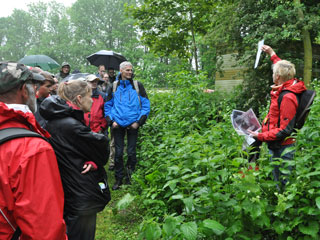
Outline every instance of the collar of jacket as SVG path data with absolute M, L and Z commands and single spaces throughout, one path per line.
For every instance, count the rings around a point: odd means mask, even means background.
M 6 105 L 5 103 L 1 102 L 0 103 L 0 128 L 13 127 L 9 125 L 13 122 L 15 122 L 19 128 L 19 125 L 24 126 L 26 126 L 33 131 L 38 133 L 47 138 L 50 138 L 51 135 L 39 125 L 39 124 L 36 120 L 33 113 L 29 111 L 24 112 L 23 109 L 18 109 L 20 108 L 11 104 Z
M 76 105 L 71 102 L 68 101 L 66 102 L 68 106 L 72 109 L 71 113 L 73 117 L 80 121 L 84 121 L 84 112 Z

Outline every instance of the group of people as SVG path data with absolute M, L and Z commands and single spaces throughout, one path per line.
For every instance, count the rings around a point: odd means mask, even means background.
M 133 68 L 130 62 L 120 63 L 120 71 L 116 78 L 113 69 L 107 73 L 104 66 L 99 66 L 98 74 L 87 75 L 86 80 L 60 81 L 70 73 L 70 65 L 66 63 L 62 64 L 61 72 L 57 76 L 35 69 L 31 70 L 22 64 L 11 62 L 0 62 L 0 219 L 0 239 L 9 239 L 21 229 L 21 239 L 95 239 L 96 213 L 101 211 L 110 200 L 110 193 L 105 168 L 109 155 L 114 156 L 114 163 L 110 163 L 110 169 L 115 169 L 115 183 L 111 189 L 116 190 L 126 183 L 130 184 L 131 176 L 137 164 L 136 149 L 139 128 L 146 122 L 150 109 L 150 103 L 143 85 L 133 79 Z M 273 81 L 270 110 L 264 121 L 261 133 L 251 132 L 252 137 L 268 143 L 272 159 L 281 157 L 289 160 L 293 158 L 294 150 L 282 154 L 284 150 L 294 145 L 295 139 L 291 137 L 293 131 L 298 104 L 296 95 L 306 90 L 303 82 L 295 78 L 295 68 L 293 64 L 278 57 L 270 46 L 264 45 L 261 49 L 272 57 L 273 64 Z M 8 128 L 14 131 L 21 128 L 31 131 L 39 136 L 20 136 L 7 141 L 2 141 L 2 136 Z M 125 136 L 127 140 L 127 164 L 125 169 L 123 158 Z M 277 165 L 274 170 L 274 179 L 280 181 L 281 172 Z M 283 98 L 279 107 L 278 100 L 281 91 L 290 90 Z M 114 154 L 110 153 L 108 135 L 108 127 L 111 135 L 111 150 L 114 143 Z M 61 82 L 56 91 L 57 81 Z
M 70 239 L 85 240 L 94 239 L 96 226 L 96 216 L 98 212 L 102 211 L 111 198 L 105 169 L 110 153 L 108 134 L 108 127 L 112 133 L 115 147 L 114 163 L 116 182 L 112 188 L 117 191 L 123 183 L 124 175 L 128 177 L 126 183 L 130 183 L 130 177 L 137 163 L 136 148 L 139 127 L 144 124 L 150 111 L 150 103 L 142 83 L 132 80 L 133 71 L 131 62 L 123 62 L 120 66 L 120 71 L 113 83 L 107 81 L 105 93 L 101 91 L 102 87 L 101 80 L 109 75 L 102 70 L 100 75 L 90 74 L 83 80 L 61 81 L 70 71 L 70 64 L 62 64 L 61 72 L 56 76 L 36 68 L 31 68 L 15 62 L 0 62 L 0 174 L 0 239 L 9 239 L 13 236 L 19 236 L 23 239 Z M 123 161 L 124 140 L 126 135 L 128 143 L 127 149 L 128 157 L 126 172 Z M 28 130 L 38 136 L 18 133 L 20 129 Z

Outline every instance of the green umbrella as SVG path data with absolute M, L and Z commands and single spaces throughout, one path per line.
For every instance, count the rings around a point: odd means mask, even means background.
M 56 68 L 60 66 L 55 60 L 45 55 L 30 55 L 22 58 L 17 62 L 22 63 L 28 66 L 39 67 L 42 69 L 46 71 Z

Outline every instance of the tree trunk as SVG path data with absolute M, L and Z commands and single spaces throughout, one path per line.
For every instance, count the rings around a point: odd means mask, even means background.
M 191 30 L 193 46 L 193 54 L 195 59 L 195 63 L 196 73 L 197 74 L 199 73 L 198 64 L 197 47 L 196 45 L 195 36 L 193 22 L 193 18 L 192 7 L 189 12 L 190 16 L 190 20 Z M 189 2 L 190 4 L 190 1 Z
M 303 79 L 306 86 L 309 86 L 311 81 L 312 75 L 312 45 L 309 31 L 304 27 L 301 31 L 303 39 L 304 51 L 304 74 Z M 304 18 L 304 14 L 301 8 L 298 6 L 298 16 L 300 20 L 303 20 Z M 300 5 L 302 1 L 298 0 L 294 0 L 294 2 L 295 4 Z

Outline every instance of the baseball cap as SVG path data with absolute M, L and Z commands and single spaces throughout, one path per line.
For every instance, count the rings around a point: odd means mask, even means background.
M 100 80 L 99 77 L 95 76 L 97 75 L 91 74 L 87 76 L 86 75 L 85 81 L 89 82 L 93 81 L 97 79 Z
M 0 62 L 0 94 L 8 91 L 14 88 L 20 84 L 20 83 L 25 82 L 28 80 L 32 80 L 41 81 L 41 80 L 42 79 L 37 76 L 33 76 L 35 75 L 23 64 L 15 62 Z M 33 79 L 36 78 L 38 79 Z
M 61 66 L 62 69 L 64 67 L 67 66 L 70 68 L 71 67 L 69 63 L 67 62 L 63 62 Z
M 48 81 L 52 83 L 50 84 L 55 84 L 55 82 L 51 73 L 46 71 L 44 71 L 39 74 L 42 76 L 43 76 L 45 81 Z

